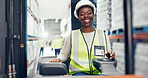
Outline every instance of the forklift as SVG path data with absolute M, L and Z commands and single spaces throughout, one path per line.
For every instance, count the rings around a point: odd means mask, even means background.
M 27 74 L 27 70 L 26 43 L 27 39 L 26 34 L 27 29 L 26 20 L 26 9 L 27 7 L 26 0 L 1 0 L 0 3 L 0 78 L 41 78 L 60 77 L 72 77 L 68 75 L 68 66 L 69 60 L 63 63 L 49 63 L 49 61 L 55 58 L 57 57 L 37 57 L 34 62 L 34 68 L 30 71 L 28 77 Z M 102 72 L 99 76 L 94 75 L 78 76 L 81 78 L 94 78 L 98 78 L 102 76 L 106 78 L 119 78 L 119 77 L 123 78 L 127 77 L 128 78 L 145 78 L 142 76 L 134 76 L 134 63 L 133 61 L 134 57 L 132 47 L 133 47 L 132 34 L 132 30 L 131 5 L 131 1 L 133 0 L 124 0 L 124 14 L 125 34 L 124 32 L 125 38 L 125 58 L 126 66 L 125 64 L 126 72 L 125 70 L 126 75 L 124 75 L 115 70 L 117 64 L 116 60 L 105 59 L 94 59 L 93 64 L 94 62 L 95 67 Z M 109 70 L 105 68 L 109 68 L 111 70 Z

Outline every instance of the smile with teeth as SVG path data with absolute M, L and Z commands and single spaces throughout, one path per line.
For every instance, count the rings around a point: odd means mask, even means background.
M 88 20 L 84 20 L 84 23 L 89 23 L 90 20 L 86 19 Z

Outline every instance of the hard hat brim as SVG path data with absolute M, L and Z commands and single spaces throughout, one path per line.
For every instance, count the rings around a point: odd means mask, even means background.
M 76 4 L 75 10 L 74 10 L 74 15 L 78 19 L 78 14 L 77 14 L 77 11 L 81 7 L 86 5 L 92 7 L 94 11 L 94 16 L 96 12 L 96 8 L 95 8 L 95 5 L 91 2 L 89 0 L 84 0 L 84 1 L 83 0 L 81 0 L 81 2 L 80 1 Z M 87 1 L 87 2 L 84 2 L 84 1 Z M 83 1 L 83 2 L 82 2 Z

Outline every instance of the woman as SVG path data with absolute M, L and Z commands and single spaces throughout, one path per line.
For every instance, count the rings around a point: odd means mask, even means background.
M 93 65 L 92 60 L 96 58 L 99 58 L 106 57 L 105 54 L 107 54 L 107 53 L 110 48 L 109 40 L 107 36 L 105 35 L 104 31 L 94 29 L 92 25 L 93 20 L 94 16 L 94 15 L 96 11 L 94 4 L 88 0 L 80 0 L 76 5 L 74 13 L 76 18 L 78 18 L 81 23 L 81 28 L 77 30 L 72 31 L 71 35 L 67 37 L 66 41 L 65 41 L 63 49 L 59 56 L 55 59 L 49 62 L 62 62 L 66 61 L 69 56 L 70 56 L 71 62 L 70 60 L 69 70 L 69 74 L 72 75 L 79 75 L 96 74 L 100 74 L 100 70 L 99 72 Z M 111 59 L 115 58 L 115 52 L 111 51 L 110 50 Z

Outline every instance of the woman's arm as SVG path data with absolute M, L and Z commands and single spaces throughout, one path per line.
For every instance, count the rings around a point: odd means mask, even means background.
M 110 41 L 108 36 L 107 33 L 105 33 L 107 45 L 108 52 L 110 53 L 110 59 L 114 59 L 118 56 L 116 56 L 114 51 L 112 50 Z M 106 54 L 107 54 L 107 53 L 106 52 Z
M 59 55 L 59 56 L 51 61 L 49 62 L 65 62 L 69 56 L 70 52 L 70 35 L 68 35 L 65 40 L 64 43 L 63 49 L 62 47 L 60 54 Z

